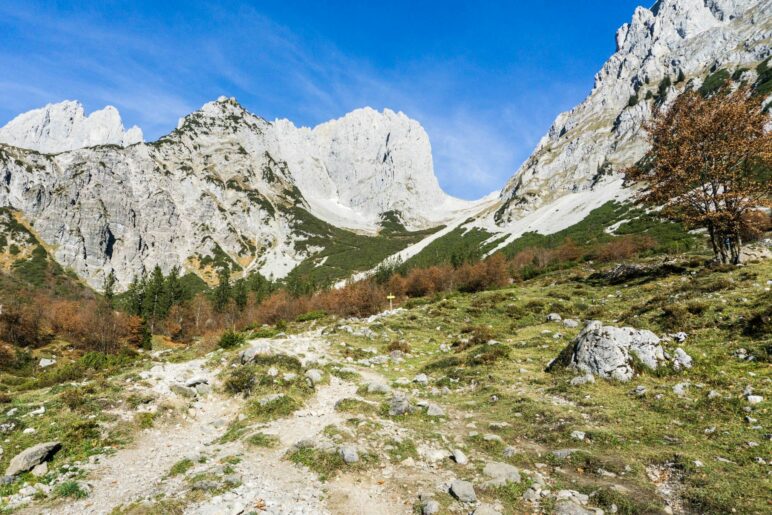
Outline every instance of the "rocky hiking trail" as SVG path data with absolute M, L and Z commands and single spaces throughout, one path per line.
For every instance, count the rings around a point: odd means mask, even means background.
M 242 458 L 232 466 L 231 476 L 241 478 L 237 487 L 203 501 L 187 506 L 183 512 L 197 514 L 248 513 L 252 512 L 286 514 L 375 513 L 391 514 L 412 511 L 376 482 L 340 477 L 324 485 L 313 473 L 286 460 L 285 455 L 298 442 L 313 439 L 329 425 L 343 424 L 345 417 L 334 408 L 339 400 L 356 396 L 357 384 L 332 376 L 328 384 L 319 385 L 303 407 L 290 415 L 259 426 L 262 433 L 276 437 L 280 445 L 272 449 L 256 449 L 239 440 L 219 444 L 228 429 L 228 422 L 237 417 L 245 400 L 212 392 L 196 397 L 183 420 L 170 426 L 163 426 L 144 431 L 136 441 L 93 465 L 85 481 L 90 491 L 88 498 L 45 509 L 46 514 L 101 514 L 162 496 L 172 498 L 182 492 L 185 486 L 181 478 L 168 476 L 170 469 L 181 460 L 189 459 L 195 462 L 205 455 L 207 463 L 193 466 L 192 473 L 210 468 L 209 463 L 216 463 L 232 455 Z M 183 363 L 155 365 L 145 376 L 157 393 L 174 395 L 175 385 L 199 381 L 217 387 L 219 367 L 208 368 L 202 358 Z M 257 340 L 250 342 L 250 347 L 262 353 L 279 352 L 291 356 L 319 357 L 329 345 L 318 334 L 284 340 Z M 367 370 L 365 375 L 372 380 L 384 381 L 379 375 Z M 35 508 L 22 513 L 38 513 Z

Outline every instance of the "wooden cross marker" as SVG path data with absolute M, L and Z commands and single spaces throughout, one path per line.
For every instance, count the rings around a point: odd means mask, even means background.
M 389 301 L 390 306 L 390 310 L 393 310 L 393 299 L 395 299 L 395 297 L 394 295 L 390 293 L 387 297 L 387 298 Z

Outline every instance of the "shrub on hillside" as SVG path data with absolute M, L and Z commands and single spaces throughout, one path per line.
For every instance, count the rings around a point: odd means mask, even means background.
M 227 349 L 235 347 L 239 345 L 245 341 L 244 336 L 232 330 L 228 330 L 223 333 L 219 340 L 218 344 L 220 348 Z
M 642 251 L 651 249 L 656 246 L 656 241 L 652 238 L 648 236 L 625 236 L 616 238 L 596 250 L 595 255 L 596 259 L 601 261 L 608 262 L 629 259 L 636 255 Z

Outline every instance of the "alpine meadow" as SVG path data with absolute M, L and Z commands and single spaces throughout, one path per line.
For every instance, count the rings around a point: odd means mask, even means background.
M 101 4 L 12 0 L 0 9 L 0 304 L 0 514 L 387 515 L 408 514 L 766 514 L 772 506 L 772 0 L 641 0 L 537 3 L 397 2 L 387 5 L 322 2 L 112 2 Z

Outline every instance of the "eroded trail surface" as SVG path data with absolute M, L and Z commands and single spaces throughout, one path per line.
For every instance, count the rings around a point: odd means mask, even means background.
M 391 498 L 381 485 L 346 476 L 325 484 L 311 471 L 286 459 L 286 455 L 301 441 L 312 442 L 326 427 L 344 424 L 346 417 L 334 408 L 340 399 L 356 397 L 357 384 L 331 375 L 327 384 L 319 384 L 301 408 L 287 416 L 247 428 L 276 439 L 277 445 L 270 448 L 259 448 L 246 444 L 241 438 L 229 439 L 226 435 L 231 423 L 238 420 L 246 401 L 238 396 L 220 394 L 221 372 L 226 363 L 208 367 L 204 358 L 177 364 L 159 364 L 141 375 L 146 385 L 163 400 L 167 396 L 179 401 L 185 391 L 178 386 L 195 383 L 208 385 L 205 392 L 191 397 L 185 416 L 175 423 L 143 431 L 132 445 L 87 466 L 88 474 L 85 480 L 90 492 L 86 499 L 57 505 L 43 511 L 52 514 L 99 514 L 122 510 L 139 513 L 155 509 L 195 514 L 258 513 L 292 514 L 362 513 L 395 513 L 410 512 L 401 499 Z M 324 356 L 328 343 L 316 333 L 282 340 L 254 340 L 249 346 L 261 355 L 281 354 L 296 357 L 305 362 L 315 362 Z M 189 463 L 183 475 L 171 472 L 176 464 Z

